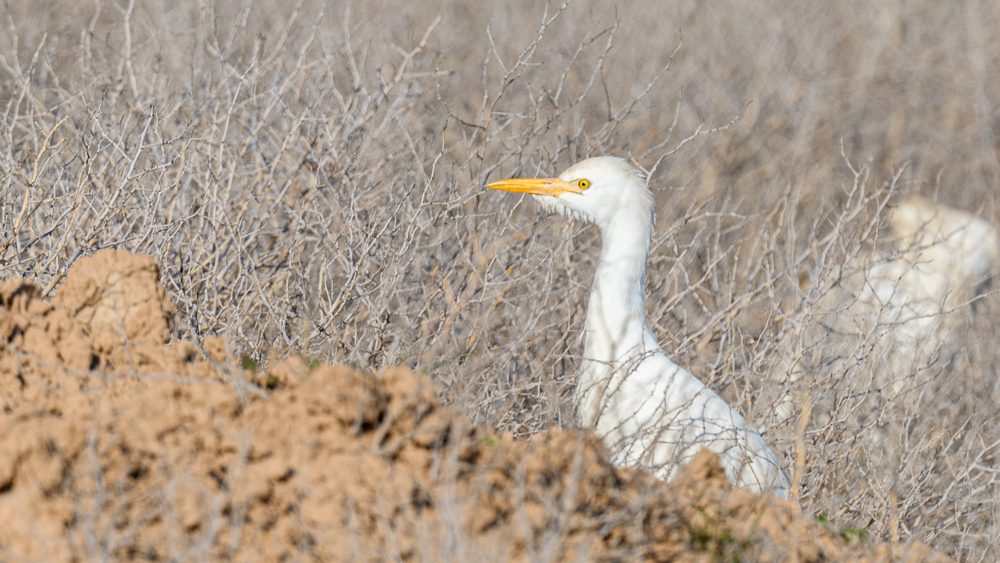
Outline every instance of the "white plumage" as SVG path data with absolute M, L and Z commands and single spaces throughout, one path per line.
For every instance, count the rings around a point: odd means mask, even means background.
M 601 229 L 603 244 L 590 297 L 586 322 L 583 367 L 576 390 L 577 414 L 580 425 L 594 428 L 612 450 L 616 464 L 649 466 L 660 477 L 669 481 L 679 472 L 681 465 L 705 447 L 719 454 L 727 476 L 733 485 L 787 499 L 789 484 L 774 454 L 757 431 L 748 426 L 743 417 L 693 375 L 672 362 L 663 352 L 646 322 L 644 280 L 653 226 L 653 199 L 642 174 L 623 159 L 612 157 L 595 157 L 579 162 L 556 178 L 500 180 L 487 185 L 493 189 L 533 194 L 545 208 L 595 224 Z

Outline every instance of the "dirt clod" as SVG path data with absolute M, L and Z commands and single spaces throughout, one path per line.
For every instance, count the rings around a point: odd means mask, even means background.
M 923 546 L 865 546 L 803 514 L 795 504 L 730 488 L 716 456 L 705 450 L 670 486 L 644 472 L 613 467 L 600 440 L 589 432 L 554 429 L 527 442 L 474 427 L 437 401 L 431 380 L 399 367 L 374 376 L 290 357 L 263 374 L 275 382 L 269 395 L 238 392 L 232 377 L 259 378 L 232 365 L 229 375 L 212 366 L 233 360 L 220 339 L 205 340 L 206 359 L 190 343 L 169 343 L 170 302 L 152 259 L 119 251 L 102 251 L 75 264 L 51 304 L 41 299 L 38 287 L 26 280 L 10 280 L 0 285 L 0 384 L 3 400 L 0 428 L 0 549 L 3 559 L 74 561 L 98 559 L 280 561 L 284 560 L 465 559 L 838 561 L 943 560 Z

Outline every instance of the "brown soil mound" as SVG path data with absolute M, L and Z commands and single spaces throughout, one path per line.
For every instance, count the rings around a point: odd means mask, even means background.
M 171 303 L 157 280 L 160 270 L 150 258 L 117 251 L 102 251 L 75 264 L 52 303 L 40 300 L 37 285 L 15 279 L 0 285 L 0 383 L 4 407 L 0 422 L 0 553 L 4 560 L 68 561 L 103 558 L 156 560 L 233 559 L 242 561 L 403 559 L 438 560 L 746 560 L 765 561 L 946 560 L 922 546 L 862 546 L 815 522 L 791 503 L 730 489 L 716 457 L 705 450 L 672 485 L 663 485 L 647 473 L 612 467 L 599 440 L 588 432 L 555 430 L 524 443 L 474 427 L 437 402 L 431 382 L 402 368 L 371 376 L 336 367 L 310 366 L 293 357 L 263 375 L 235 371 L 218 339 L 205 342 L 206 356 L 190 343 L 168 343 Z M 249 381 L 272 388 L 269 396 Z

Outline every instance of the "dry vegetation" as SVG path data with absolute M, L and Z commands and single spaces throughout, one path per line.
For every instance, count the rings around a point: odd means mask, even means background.
M 887 393 L 880 375 L 886 325 L 849 335 L 825 331 L 823 298 L 845 275 L 869 266 L 886 247 L 885 212 L 906 194 L 918 193 L 1000 224 L 1000 34 L 1000 6 L 986 2 L 678 2 L 652 9 L 648 3 L 499 3 L 492 11 L 472 2 L 340 3 L 92 1 L 6 2 L 0 39 L 0 278 L 30 277 L 52 293 L 74 260 L 107 246 L 152 255 L 164 266 L 163 281 L 177 307 L 176 337 L 198 341 L 221 332 L 243 353 L 265 363 L 292 353 L 369 370 L 403 364 L 433 377 L 445 400 L 477 422 L 523 437 L 572 422 L 571 396 L 589 283 L 599 239 L 596 230 L 540 214 L 532 202 L 482 192 L 488 177 L 554 173 L 584 156 L 608 153 L 630 157 L 652 172 L 658 219 L 648 275 L 648 312 L 654 331 L 671 355 L 748 415 L 784 460 L 804 510 L 887 541 L 923 541 L 961 560 L 1000 560 L 997 377 L 1000 303 L 989 293 L 949 313 L 953 338 L 930 349 L 901 393 Z M 793 416 L 778 418 L 774 407 L 791 396 Z

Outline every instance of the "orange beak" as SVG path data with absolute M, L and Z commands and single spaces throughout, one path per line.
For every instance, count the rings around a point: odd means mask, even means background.
M 579 194 L 583 192 L 577 185 L 568 183 L 558 178 L 516 178 L 491 182 L 485 186 L 490 189 L 538 195 L 545 195 L 555 197 L 568 193 Z

